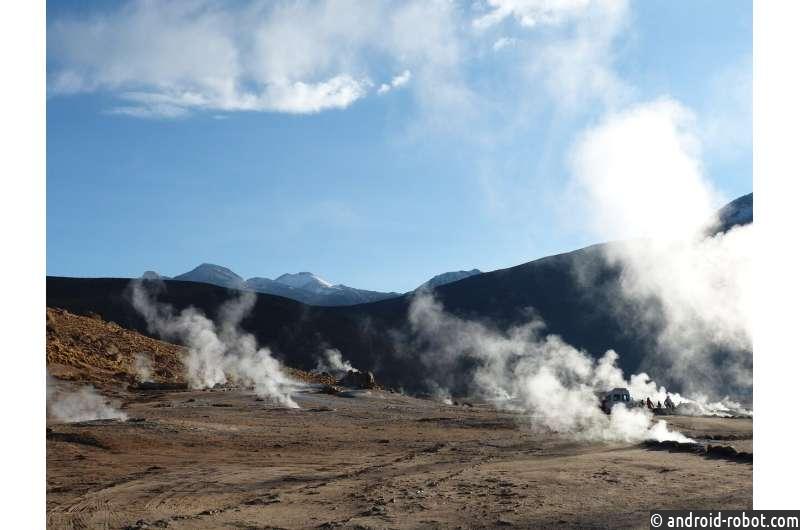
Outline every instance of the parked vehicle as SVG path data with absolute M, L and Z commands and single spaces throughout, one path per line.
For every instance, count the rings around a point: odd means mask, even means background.
M 631 408 L 636 406 L 631 397 L 627 388 L 615 388 L 600 396 L 600 407 L 606 414 L 610 414 L 612 409 L 616 405 L 621 404 L 627 408 Z

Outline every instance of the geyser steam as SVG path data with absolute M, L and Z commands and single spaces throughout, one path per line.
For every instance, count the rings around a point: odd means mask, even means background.
M 135 355 L 134 360 L 134 368 L 137 380 L 141 382 L 151 382 L 152 380 L 153 364 L 151 355 L 145 352 L 140 352 Z
M 603 239 L 644 237 L 606 246 L 605 260 L 621 271 L 620 289 L 608 295 L 608 301 L 631 328 L 656 329 L 657 347 L 643 359 L 643 365 L 678 382 L 687 392 L 723 398 L 731 389 L 743 398 L 752 393 L 752 275 L 753 225 L 738 226 L 712 236 L 721 195 L 704 176 L 700 144 L 692 112 L 672 99 L 659 99 L 609 115 L 597 125 L 586 130 L 574 146 L 570 158 L 573 177 L 571 193 L 582 198 L 590 230 Z M 577 271 L 592 283 L 592 273 Z
M 323 353 L 321 357 L 317 359 L 316 368 L 314 369 L 318 372 L 325 372 L 330 374 L 337 378 L 343 377 L 345 375 L 350 371 L 354 371 L 355 369 L 350 362 L 344 359 L 340 350 L 333 348 L 328 348 Z
M 134 307 L 145 319 L 150 330 L 167 339 L 177 340 L 188 348 L 188 353 L 183 360 L 188 384 L 194 388 L 208 388 L 229 382 L 253 388 L 259 396 L 292 408 L 298 407 L 290 395 L 303 385 L 292 379 L 285 373 L 282 365 L 266 347 L 258 347 L 255 337 L 240 328 L 240 323 L 253 307 L 256 299 L 253 293 L 243 292 L 237 297 L 227 302 L 220 308 L 218 321 L 214 322 L 192 306 L 177 314 L 170 305 L 157 302 L 150 287 L 161 284 L 136 280 L 131 285 L 131 296 Z
M 602 412 L 597 393 L 621 386 L 629 387 L 634 399 L 643 399 L 663 391 L 645 374 L 638 374 L 627 381 L 616 364 L 617 354 L 610 350 L 598 361 L 569 345 L 556 335 L 543 335 L 544 324 L 537 320 L 503 331 L 491 328 L 478 322 L 463 320 L 445 312 L 441 304 L 429 293 L 417 293 L 412 301 L 409 311 L 409 319 L 415 338 L 415 348 L 421 349 L 421 360 L 432 373 L 444 373 L 465 358 L 475 362 L 474 381 L 476 391 L 500 407 L 512 408 L 529 413 L 533 429 L 554 431 L 581 440 L 592 440 L 633 442 L 647 439 L 689 441 L 682 434 L 668 430 L 663 420 L 652 425 L 652 414 L 644 408 L 627 409 L 621 406 L 615 406 L 609 416 Z
M 118 404 L 98 394 L 92 386 L 88 385 L 77 388 L 73 388 L 66 383 L 60 382 L 47 374 L 47 416 L 59 421 L 69 423 L 105 419 L 127 419 L 127 415 L 119 410 Z

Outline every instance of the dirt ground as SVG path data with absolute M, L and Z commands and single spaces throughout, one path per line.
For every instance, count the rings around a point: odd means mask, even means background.
M 47 522 L 49 528 L 422 528 L 567 527 L 600 528 L 648 527 L 650 509 L 752 509 L 752 464 L 691 454 L 647 449 L 641 446 L 576 443 L 552 434 L 532 433 L 523 415 L 499 412 L 484 404 L 452 405 L 376 390 L 328 396 L 312 388 L 296 396 L 301 409 L 278 408 L 243 390 L 225 390 L 129 394 L 123 407 L 130 420 L 48 425 L 47 458 Z M 743 450 L 752 447 L 752 420 L 672 417 L 668 421 L 699 441 L 711 440 Z

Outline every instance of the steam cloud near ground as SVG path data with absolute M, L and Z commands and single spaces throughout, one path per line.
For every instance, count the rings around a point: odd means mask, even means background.
M 652 422 L 652 415 L 647 409 L 616 406 L 608 416 L 600 408 L 597 393 L 617 387 L 628 387 L 635 400 L 667 393 L 644 374 L 638 374 L 627 380 L 616 365 L 617 354 L 610 349 L 599 361 L 567 344 L 559 336 L 543 334 L 544 324 L 537 320 L 502 331 L 474 321 L 464 320 L 447 313 L 429 292 L 419 292 L 413 298 L 409 311 L 409 321 L 415 336 L 413 347 L 420 348 L 422 361 L 433 374 L 445 374 L 465 358 L 475 361 L 474 383 L 476 391 L 499 407 L 514 409 L 529 413 L 532 429 L 555 432 L 581 440 L 638 442 L 646 439 L 688 441 L 687 437 L 668 429 L 664 421 Z
M 326 348 L 322 355 L 317 361 L 315 370 L 318 372 L 325 372 L 330 374 L 337 378 L 343 377 L 350 371 L 354 371 L 355 369 L 349 361 L 344 359 L 340 350 L 332 348 Z
M 170 305 L 158 302 L 155 298 L 155 285 L 160 287 L 160 283 L 137 280 L 131 283 L 131 296 L 134 307 L 145 319 L 150 330 L 169 340 L 177 340 L 189 349 L 184 361 L 187 381 L 192 388 L 210 388 L 219 384 L 232 383 L 253 388 L 257 395 L 288 407 L 298 408 L 291 394 L 303 385 L 286 374 L 282 365 L 266 347 L 259 347 L 254 336 L 241 330 L 240 324 L 255 304 L 256 296 L 250 292 L 244 292 L 221 306 L 216 323 L 192 306 L 176 313 Z
M 98 394 L 92 386 L 88 385 L 76 388 L 66 383 L 58 381 L 47 374 L 47 416 L 62 422 L 70 423 L 103 419 L 127 419 L 127 415 L 119 409 L 118 404 Z
M 135 355 L 134 362 L 134 368 L 137 380 L 141 382 L 152 382 L 153 363 L 152 358 L 147 352 L 140 352 Z

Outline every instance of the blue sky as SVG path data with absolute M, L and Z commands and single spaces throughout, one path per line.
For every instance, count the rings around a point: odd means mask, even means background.
M 439 272 L 461 269 L 491 270 L 637 232 L 589 222 L 576 197 L 582 194 L 580 139 L 629 115 L 664 116 L 717 206 L 752 190 L 751 108 L 752 5 L 746 1 L 498 0 L 460 2 L 215 2 L 200 0 L 180 3 L 132 2 L 48 2 L 47 197 L 47 271 L 49 275 L 134 277 L 149 269 L 174 276 L 204 261 L 225 265 L 246 278 L 310 270 L 331 281 L 368 289 L 406 291 Z M 639 179 L 659 177 L 653 188 L 680 202 L 682 189 L 645 161 L 627 169 Z M 661 120 L 621 120 L 638 127 Z M 649 137 L 646 129 L 634 129 L 634 137 Z

